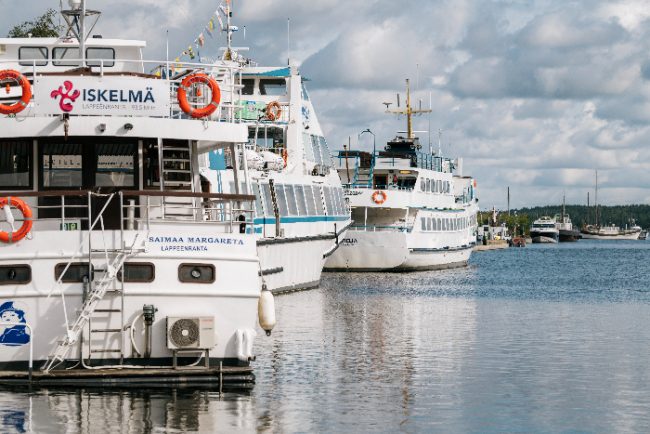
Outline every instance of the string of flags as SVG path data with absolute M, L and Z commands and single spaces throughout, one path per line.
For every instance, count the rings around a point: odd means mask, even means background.
M 208 22 L 204 27 L 202 31 L 196 38 L 192 44 L 177 57 L 174 60 L 175 63 L 180 63 L 181 59 L 186 56 L 193 60 L 197 57 L 200 59 L 200 49 L 204 47 L 206 43 L 206 34 L 210 39 L 214 39 L 214 34 L 218 27 L 220 32 L 224 32 L 228 30 L 225 23 L 228 23 L 228 18 L 231 13 L 231 0 L 225 0 L 225 2 L 221 2 Z M 231 31 L 236 31 L 239 29 L 235 26 L 231 26 Z M 175 70 L 176 67 L 181 67 L 178 65 L 173 65 L 171 70 Z

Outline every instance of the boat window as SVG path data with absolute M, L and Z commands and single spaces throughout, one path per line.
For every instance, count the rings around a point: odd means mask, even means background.
M 133 143 L 120 143 L 116 144 L 105 143 L 96 145 L 97 159 L 97 165 L 95 179 L 96 186 L 101 187 L 135 187 L 135 173 L 136 145 Z
M 314 160 L 317 164 L 322 165 L 323 163 L 322 154 L 320 148 L 320 144 L 318 140 L 317 136 L 311 135 L 310 137 L 312 144 L 314 159 Z
M 46 66 L 48 63 L 48 51 L 47 47 L 20 47 L 18 51 L 19 53 L 19 65 L 24 66 Z
M 310 184 L 304 187 L 305 196 L 307 207 L 307 211 L 308 215 L 318 215 L 314 192 L 313 188 Z
M 282 184 L 275 184 L 275 189 L 277 204 L 280 216 L 288 216 L 288 210 L 284 187 Z
M 423 177 L 421 180 L 420 186 L 420 190 L 422 191 L 426 191 L 426 181 Z
M 6 189 L 27 189 L 31 188 L 32 181 L 31 170 L 32 153 L 33 145 L 31 141 L 9 140 L 0 141 L 0 187 Z
M 0 267 L 0 285 L 6 285 L 27 284 L 31 282 L 32 278 L 31 267 L 28 265 L 4 265 Z
M 329 187 L 323 187 L 324 199 L 325 197 L 326 213 L 328 215 L 332 215 L 334 214 L 334 210 L 332 197 L 331 188 Z
M 131 283 L 149 283 L 154 281 L 155 277 L 155 266 L 151 263 L 125 263 L 122 269 L 118 274 L 118 280 Z
M 207 284 L 215 282 L 215 267 L 211 264 L 193 264 L 181 264 L 178 269 L 178 277 L 180 282 L 187 283 L 196 283 Z
M 293 216 L 297 216 L 298 212 L 295 195 L 294 190 L 294 185 L 285 185 L 285 193 L 288 206 L 289 215 Z
M 340 207 L 340 214 L 342 215 L 346 215 L 347 213 L 347 208 L 346 204 L 345 197 L 342 187 L 337 189 L 339 199 Z
M 286 79 L 260 79 L 260 95 L 279 96 L 286 95 Z
M 428 231 L 432 231 L 433 227 L 432 229 L 432 220 L 433 219 L 429 218 L 427 220 L 427 229 Z
M 426 179 L 426 191 L 429 192 L 431 191 L 431 181 L 430 179 Z
M 297 202 L 299 215 L 303 216 L 307 215 L 307 208 L 305 202 L 305 194 L 304 187 L 301 185 L 296 185 L 294 188 Z
M 113 67 L 115 64 L 115 49 L 108 47 L 90 47 L 86 49 L 86 65 L 90 67 L 98 67 L 102 66 L 107 67 Z
M 422 231 L 426 231 L 426 219 L 427 218 L 423 217 L 421 219 L 421 229 Z
M 301 83 L 302 95 L 302 99 L 306 101 L 309 101 L 310 98 L 304 82 Z
M 305 155 L 305 159 L 309 161 L 316 161 L 312 142 L 311 137 L 308 133 L 303 133 L 303 144 Z
M 80 55 L 79 48 L 75 47 L 57 47 L 52 50 L 52 62 L 54 66 L 80 66 Z
M 82 171 L 83 167 L 82 154 L 82 145 L 78 143 L 59 144 L 47 143 L 42 145 L 43 186 L 47 188 L 56 187 L 64 187 L 69 188 L 82 187 Z
M 242 82 L 243 87 L 242 90 L 242 95 L 252 95 L 254 94 L 254 90 L 255 80 L 253 79 L 243 79 Z
M 331 160 L 331 156 L 329 148 L 327 143 L 324 137 L 318 135 L 318 139 L 320 147 L 322 157 L 321 158 L 322 164 L 323 164 L 328 167 L 332 166 Z
M 68 265 L 67 263 L 60 263 L 55 266 L 55 280 L 59 281 L 58 280 L 61 276 L 65 269 L 66 270 L 61 280 L 64 283 L 76 283 L 83 282 L 85 277 L 88 277 L 89 273 L 89 263 L 73 263 L 66 269 Z
M 263 199 L 264 215 L 266 217 L 274 217 L 274 210 L 272 200 L 270 185 L 268 184 L 262 184 Z
M 256 217 L 260 217 L 264 215 L 264 211 L 261 197 L 259 184 L 257 182 L 253 182 L 255 183 L 252 183 L 253 189 L 253 193 L 255 197 L 255 215 Z

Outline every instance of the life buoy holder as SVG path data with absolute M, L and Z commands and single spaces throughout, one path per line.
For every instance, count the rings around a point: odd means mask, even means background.
M 4 197 L 0 199 L 0 208 L 4 209 L 7 206 L 12 206 L 18 209 L 23 214 L 23 222 L 20 228 L 14 232 L 0 231 L 0 241 L 6 243 L 14 243 L 21 240 L 31 231 L 33 222 L 32 221 L 32 209 L 22 200 L 15 197 Z M 13 221 L 10 222 L 13 228 Z M 10 212 L 9 210 L 4 212 Z
M 221 98 L 221 92 L 218 83 L 211 77 L 203 73 L 195 73 L 184 78 L 179 87 L 177 93 L 177 98 L 182 111 L 194 118 L 203 118 L 212 115 L 218 108 Z M 210 88 L 212 95 L 211 102 L 206 106 L 202 108 L 194 108 L 189 104 L 187 92 L 189 91 L 192 85 L 198 83 L 206 84 Z
M 384 191 L 378 190 L 379 191 L 375 191 L 372 195 L 372 201 L 379 205 L 383 204 L 387 199 L 387 195 Z
M 19 83 L 22 89 L 22 96 L 19 101 L 12 105 L 0 104 L 0 113 L 5 115 L 16 114 L 24 110 L 30 102 L 32 95 L 31 85 L 28 79 L 24 75 L 17 71 L 13 70 L 2 70 L 0 73 L 0 82 L 8 79 L 12 79 Z M 7 84 L 7 90 L 11 89 Z
M 267 120 L 271 121 L 275 121 L 279 119 L 281 117 L 282 113 L 282 109 L 280 103 L 276 101 L 274 101 L 267 104 L 266 108 L 265 113 Z

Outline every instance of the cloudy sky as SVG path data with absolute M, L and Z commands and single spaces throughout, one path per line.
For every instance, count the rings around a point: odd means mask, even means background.
M 350 135 L 356 147 L 358 133 L 368 127 L 376 133 L 378 145 L 404 127 L 404 120 L 385 116 L 382 101 L 394 101 L 396 92 L 403 91 L 404 79 L 410 78 L 425 107 L 432 100 L 431 128 L 437 149 L 437 129 L 442 129 L 443 155 L 465 158 L 465 172 L 478 178 L 482 208 L 505 207 L 506 187 L 510 185 L 513 207 L 559 203 L 565 190 L 568 203 L 586 203 L 587 191 L 593 190 L 595 168 L 599 170 L 599 198 L 605 204 L 650 203 L 650 28 L 650 8 L 646 0 L 601 1 L 597 0 L 500 0 L 234 0 L 236 24 L 247 29 L 236 36 L 236 45 L 251 46 L 250 55 L 262 64 L 287 64 L 287 18 L 291 19 L 291 57 L 310 80 L 311 95 L 331 146 L 339 149 Z M 172 57 L 193 41 L 218 5 L 218 0 L 113 0 L 89 2 L 89 6 L 105 12 L 97 31 L 105 36 L 143 39 L 148 42 L 147 58 L 164 58 L 165 30 L 169 30 Z M 29 0 L 30 8 L 16 8 L 16 0 L 0 0 L 0 30 L 40 14 L 48 7 L 59 8 L 57 0 Z M 210 40 L 202 55 L 216 56 L 220 43 Z M 417 119 L 416 130 L 428 130 L 429 116 Z M 365 135 L 358 145 L 370 149 L 372 137 Z M 428 133 L 419 134 L 427 146 Z

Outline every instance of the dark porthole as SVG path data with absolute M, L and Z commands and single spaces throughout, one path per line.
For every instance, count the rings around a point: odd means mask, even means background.
M 206 284 L 215 282 L 215 269 L 214 265 L 208 264 L 180 264 L 178 275 L 180 281 L 186 283 L 201 283 Z
M 133 283 L 149 283 L 154 281 L 155 277 L 155 266 L 151 263 L 125 263 L 122 270 L 118 273 L 118 277 L 121 281 L 124 275 L 124 282 Z
M 72 263 L 69 267 L 65 272 L 65 274 L 61 280 L 64 283 L 74 283 L 83 282 L 85 277 L 87 277 L 89 273 L 89 268 L 88 263 Z M 61 263 L 56 265 L 55 270 L 55 280 L 59 281 L 58 280 L 68 264 L 66 263 Z M 92 278 L 88 279 L 92 281 Z
M 5 285 L 26 284 L 30 283 L 32 279 L 31 272 L 31 267 L 28 265 L 4 265 L 0 267 L 0 285 Z

